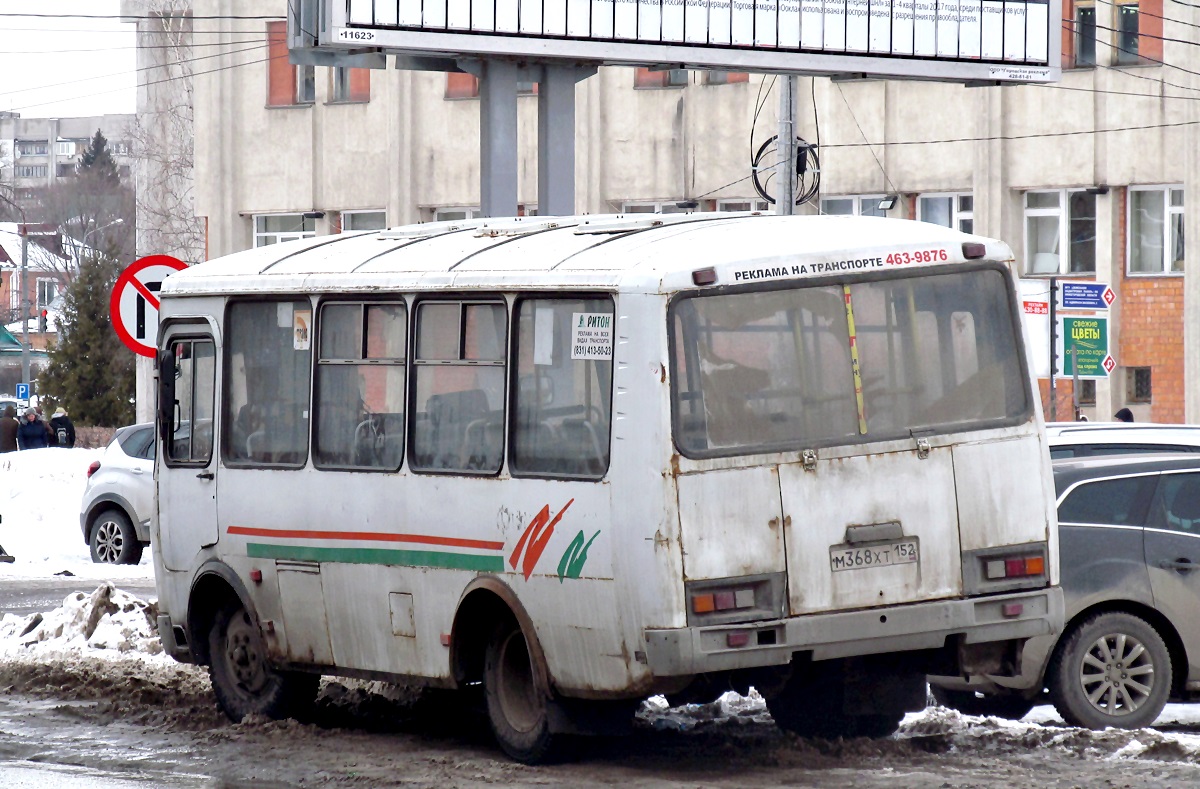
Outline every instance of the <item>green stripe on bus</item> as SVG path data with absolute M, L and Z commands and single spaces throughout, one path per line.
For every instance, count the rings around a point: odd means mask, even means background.
M 281 559 L 366 564 L 419 566 L 494 572 L 503 572 L 503 558 L 499 556 L 415 550 L 394 550 L 371 548 L 335 548 L 247 543 L 247 554 L 249 558 Z

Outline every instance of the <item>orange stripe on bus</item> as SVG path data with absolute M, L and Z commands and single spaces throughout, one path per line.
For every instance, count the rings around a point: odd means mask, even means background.
M 350 540 L 413 543 L 493 550 L 501 550 L 505 546 L 502 542 L 422 535 L 363 532 L 317 531 L 305 530 L 273 529 L 237 526 L 228 526 L 227 533 L 233 535 L 285 538 L 336 540 Z

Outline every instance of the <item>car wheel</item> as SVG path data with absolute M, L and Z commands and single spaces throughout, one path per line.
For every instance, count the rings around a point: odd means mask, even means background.
M 978 694 L 973 691 L 948 689 L 936 686 L 931 686 L 932 695 L 939 705 L 973 716 L 994 717 L 1012 720 L 1018 720 L 1024 717 L 1036 704 L 1035 700 L 1014 694 Z
M 1150 725 L 1160 714 L 1169 696 L 1172 682 L 1172 665 L 1166 644 L 1155 628 L 1143 619 L 1127 613 L 1111 612 L 1096 615 L 1082 622 L 1066 635 L 1050 665 L 1047 677 L 1051 700 L 1061 716 L 1070 724 L 1093 729 L 1112 727 L 1132 729 Z
M 111 508 L 103 511 L 96 517 L 91 530 L 89 542 L 91 557 L 94 563 L 125 564 L 137 564 L 141 560 L 143 548 L 129 519 L 123 511 Z
M 310 709 L 316 698 L 320 677 L 315 674 L 279 671 L 270 666 L 261 633 L 240 604 L 232 603 L 219 611 L 209 635 L 210 665 L 210 679 L 219 707 L 233 722 L 239 722 L 247 715 L 256 714 L 275 719 L 294 717 Z

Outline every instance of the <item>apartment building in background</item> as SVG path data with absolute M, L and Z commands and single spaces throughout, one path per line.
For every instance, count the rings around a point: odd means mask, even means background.
M 16 112 L 0 112 L 0 183 L 13 189 L 18 202 L 29 200 L 32 189 L 53 185 L 59 179 L 72 176 L 78 160 L 87 148 L 98 129 L 104 134 L 123 179 L 131 176 L 133 165 L 133 130 L 136 119 L 135 114 L 108 114 L 100 116 L 60 118 L 26 118 Z
M 799 137 L 819 147 L 820 195 L 799 212 L 877 214 L 948 225 L 1006 240 L 1015 251 L 1014 272 L 1047 287 L 1051 277 L 1110 283 L 1115 293 L 1110 344 L 1117 366 L 1107 380 L 1058 383 L 1057 416 L 1070 419 L 1075 395 L 1089 418 L 1104 420 L 1126 405 L 1140 422 L 1200 421 L 1200 304 L 1195 246 L 1184 231 L 1200 222 L 1200 48 L 1190 42 L 1200 21 L 1200 5 L 1066 0 L 1063 5 L 1063 79 L 1058 85 L 967 86 L 913 81 L 814 77 L 798 79 Z M 204 258 L 313 235 L 476 216 L 479 209 L 479 84 L 470 74 L 396 70 L 362 70 L 288 63 L 281 0 L 124 0 L 123 13 L 155 6 L 177 13 L 190 4 L 189 34 L 216 58 L 208 68 L 156 90 L 190 91 L 194 133 L 191 205 L 203 229 Z M 589 213 L 770 208 L 750 183 L 751 155 L 776 131 L 779 82 L 768 74 L 606 67 L 576 87 L 576 212 Z M 519 214 L 537 212 L 536 70 L 531 70 L 519 106 Z M 163 101 L 142 91 L 139 115 Z M 154 36 L 156 21 L 139 21 L 140 39 Z

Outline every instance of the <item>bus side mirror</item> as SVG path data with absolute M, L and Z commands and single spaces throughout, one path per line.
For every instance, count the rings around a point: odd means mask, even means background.
M 165 349 L 158 352 L 158 422 L 160 436 L 167 437 L 172 436 L 174 429 L 174 418 L 176 369 L 174 349 Z

